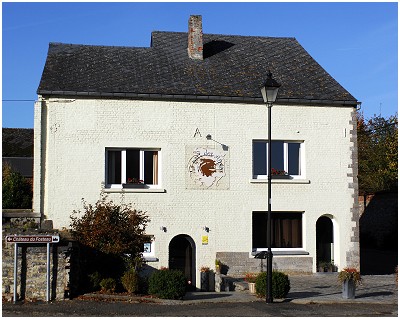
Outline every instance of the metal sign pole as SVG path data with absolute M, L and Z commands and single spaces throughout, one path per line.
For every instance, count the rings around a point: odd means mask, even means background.
M 15 243 L 14 248 L 14 282 L 13 297 L 13 301 L 15 305 L 17 302 L 17 274 L 18 256 L 18 245 L 19 244 Z
M 46 301 L 49 302 L 50 300 L 50 243 L 47 243 L 47 274 L 46 281 L 47 285 L 46 292 Z

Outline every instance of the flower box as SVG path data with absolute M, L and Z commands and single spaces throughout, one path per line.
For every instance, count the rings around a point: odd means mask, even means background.
M 122 184 L 123 188 L 135 189 L 136 187 L 136 189 L 145 188 L 145 184 L 140 184 L 128 183 L 124 183 L 126 184 Z
M 274 179 L 290 179 L 290 175 L 286 175 L 288 174 L 284 175 L 272 175 L 271 178 Z

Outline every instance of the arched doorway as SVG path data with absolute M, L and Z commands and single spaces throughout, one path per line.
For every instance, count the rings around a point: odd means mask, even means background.
M 177 269 L 183 271 L 186 277 L 188 284 L 188 288 L 192 288 L 195 289 L 196 280 L 195 273 L 195 244 L 193 240 L 190 236 L 182 234 L 174 237 L 171 241 L 169 245 L 169 269 Z
M 317 220 L 316 227 L 316 236 L 317 258 L 317 268 L 322 263 L 330 263 L 334 260 L 333 249 L 334 238 L 333 233 L 333 224 L 331 218 L 326 216 L 322 216 Z

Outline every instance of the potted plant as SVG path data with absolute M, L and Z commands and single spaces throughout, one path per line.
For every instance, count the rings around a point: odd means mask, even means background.
M 201 280 L 201 290 L 204 291 L 209 291 L 209 276 L 210 268 L 205 266 L 203 266 L 200 268 Z
M 143 180 L 136 178 L 128 178 L 127 181 L 127 183 L 123 184 L 123 188 L 143 188 L 145 185 Z
M 222 263 L 221 262 L 219 259 L 216 259 L 215 262 L 216 273 L 219 274 L 220 274 L 221 270 Z
M 337 267 L 333 262 L 320 262 L 318 266 L 318 271 L 321 272 L 337 272 Z
M 245 274 L 245 276 L 244 280 L 248 283 L 250 293 L 255 294 L 256 292 L 255 288 L 255 284 L 257 276 L 257 275 L 258 274 L 249 272 Z
M 359 271 L 355 268 L 344 268 L 343 270 L 339 272 L 338 277 L 339 282 L 342 284 L 342 297 L 345 299 L 355 299 L 355 290 L 357 285 L 362 283 L 361 282 L 361 276 Z
M 271 168 L 271 177 L 275 179 L 284 178 L 289 178 L 289 176 L 287 172 L 283 170 L 279 170 L 274 168 Z

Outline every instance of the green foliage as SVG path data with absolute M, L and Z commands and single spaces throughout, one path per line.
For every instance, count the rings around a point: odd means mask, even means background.
M 73 211 L 71 218 L 71 229 L 74 236 L 79 242 L 100 252 L 107 254 L 111 254 L 129 259 L 128 262 L 134 264 L 138 257 L 141 257 L 144 243 L 150 241 L 150 237 L 144 233 L 149 219 L 144 212 L 132 208 L 130 204 L 124 204 L 118 205 L 111 201 L 107 201 L 107 196 L 104 195 L 97 201 L 95 205 L 89 204 L 83 200 L 83 212 L 79 211 Z
M 139 288 L 139 278 L 138 274 L 134 268 L 130 268 L 132 269 L 127 270 L 122 277 L 121 280 L 123 286 L 129 293 L 133 293 L 138 292 Z
M 272 294 L 273 298 L 280 299 L 285 298 L 288 293 L 290 289 L 290 281 L 287 275 L 281 272 L 277 271 L 272 271 Z M 261 297 L 266 297 L 266 285 L 267 273 L 263 272 L 257 276 L 256 283 L 256 293 Z
M 100 284 L 102 280 L 102 278 L 101 274 L 97 271 L 88 276 L 91 284 L 91 290 L 95 291 L 100 289 L 101 288 Z
M 149 293 L 163 299 L 181 299 L 184 297 L 186 290 L 186 279 L 184 274 L 182 271 L 178 270 L 163 269 L 153 272 L 149 279 Z
M 116 288 L 116 280 L 112 278 L 105 278 L 101 280 L 100 283 L 101 290 L 105 292 L 115 292 Z
M 357 123 L 358 161 L 358 167 L 359 189 L 361 194 L 374 193 L 382 191 L 395 190 L 397 189 L 398 170 L 397 166 L 398 160 L 398 123 L 397 114 L 386 119 L 380 116 L 375 116 L 368 120 L 365 120 L 362 114 L 359 114 Z
M 29 181 L 23 177 L 20 173 L 16 172 L 12 169 L 10 165 L 4 164 L 2 168 L 2 209 L 32 209 L 32 199 L 33 195 L 32 191 L 32 187 Z

